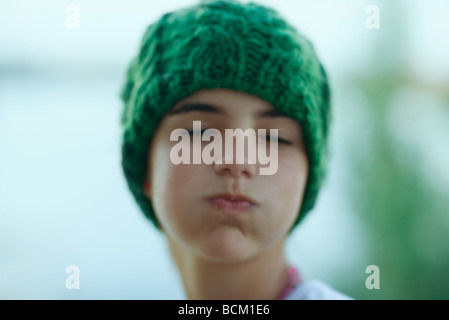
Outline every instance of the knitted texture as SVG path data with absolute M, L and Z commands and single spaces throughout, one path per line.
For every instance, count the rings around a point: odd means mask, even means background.
M 150 201 L 145 197 L 143 188 L 147 167 L 147 157 L 152 137 L 164 114 L 180 100 L 202 89 L 223 88 L 243 92 L 260 97 L 298 121 L 302 129 L 305 146 L 309 162 L 309 172 L 301 208 L 293 227 L 297 225 L 314 206 L 321 185 L 326 174 L 327 140 L 330 117 L 330 93 L 325 71 L 316 54 L 312 44 L 273 9 L 254 3 L 242 3 L 236 0 L 203 0 L 196 4 L 164 15 L 148 27 L 144 34 L 138 54 L 133 58 L 128 68 L 126 81 L 121 93 L 124 106 L 121 121 L 123 128 L 122 155 L 122 165 L 129 188 L 143 212 L 156 226 L 160 227 Z

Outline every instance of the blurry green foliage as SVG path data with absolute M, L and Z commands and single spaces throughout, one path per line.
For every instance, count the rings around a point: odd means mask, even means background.
M 371 131 L 362 151 L 348 157 L 348 166 L 352 171 L 348 185 L 350 197 L 349 201 L 362 224 L 366 235 L 366 263 L 380 266 L 380 290 L 367 290 L 364 280 L 369 275 L 361 273 L 353 277 L 353 281 L 342 286 L 342 290 L 358 299 L 449 299 L 449 190 L 438 190 L 426 176 L 423 161 L 426 154 L 411 153 L 398 144 L 398 140 L 392 138 L 388 120 L 388 109 L 396 92 L 411 82 L 419 82 L 419 79 L 411 79 L 404 63 L 407 52 L 406 38 L 410 36 L 407 27 L 407 18 L 401 8 L 391 5 L 382 11 L 383 29 L 376 31 L 371 59 L 371 70 L 355 76 L 349 83 L 366 98 L 370 124 L 365 127 Z M 447 93 L 444 99 L 445 105 L 449 106 L 449 99 Z M 449 108 L 446 114 L 449 120 Z
M 370 110 L 373 131 L 367 144 L 366 152 L 350 158 L 350 166 L 354 170 L 351 185 L 351 202 L 363 225 L 366 233 L 367 249 L 367 264 L 379 265 L 381 277 L 381 290 L 369 290 L 359 285 L 354 293 L 355 297 L 363 299 L 449 299 L 449 190 L 436 190 L 426 177 L 422 169 L 421 157 L 407 153 L 390 135 L 387 125 L 386 109 L 393 94 L 402 84 L 400 77 L 387 73 L 378 75 L 365 79 L 359 79 L 356 83 L 367 97 Z

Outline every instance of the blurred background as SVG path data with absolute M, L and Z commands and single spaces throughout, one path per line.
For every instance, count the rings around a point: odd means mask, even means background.
M 164 239 L 143 216 L 127 188 L 120 164 L 120 114 L 122 106 L 119 97 L 127 65 L 137 51 L 145 28 L 165 13 L 197 2 L 192 0 L 129 1 L 2 0 L 0 7 L 0 299 L 184 299 L 181 281 L 169 256 Z M 449 2 L 444 0 L 377 1 L 321 0 L 312 1 L 261 0 L 256 1 L 276 9 L 312 41 L 328 72 L 333 90 L 333 122 L 330 141 L 332 153 L 328 177 L 314 209 L 290 237 L 288 244 L 289 259 L 308 278 L 318 278 L 356 299 L 449 299 Z M 381 288 L 369 290 L 366 285 L 369 265 L 379 266 Z M 80 289 L 68 290 L 66 285 L 68 265 L 79 267 Z

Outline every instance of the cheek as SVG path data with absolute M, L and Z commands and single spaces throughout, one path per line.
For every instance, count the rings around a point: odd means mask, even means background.
M 176 232 L 181 227 L 185 228 L 189 225 L 196 225 L 189 213 L 196 200 L 194 191 L 198 189 L 202 182 L 201 180 L 204 176 L 203 165 L 190 165 L 186 164 L 174 165 L 170 160 L 170 147 L 161 145 L 153 149 L 152 156 L 150 166 L 151 166 L 152 204 L 157 217 L 167 231 L 171 230 Z
M 308 174 L 308 166 L 306 158 L 299 153 L 296 157 L 287 157 L 284 159 L 280 159 L 279 166 L 279 176 L 277 177 L 279 180 L 279 185 L 283 186 L 284 191 L 287 193 L 296 195 L 296 197 L 292 196 L 291 199 L 298 198 L 302 198 L 302 193 L 304 190 L 306 181 Z
M 271 176 L 273 189 L 271 191 L 273 199 L 274 211 L 278 212 L 277 221 L 280 225 L 288 225 L 289 223 L 293 223 L 297 216 L 301 205 L 308 173 L 308 167 L 307 160 L 303 154 L 299 153 L 285 155 L 279 154 L 279 165 L 277 173 L 275 175 Z

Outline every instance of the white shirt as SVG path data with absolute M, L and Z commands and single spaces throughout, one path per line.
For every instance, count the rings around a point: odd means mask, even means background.
M 289 293 L 285 300 L 353 300 L 353 299 L 337 291 L 328 285 L 318 280 L 307 280 L 302 282 L 294 289 Z

